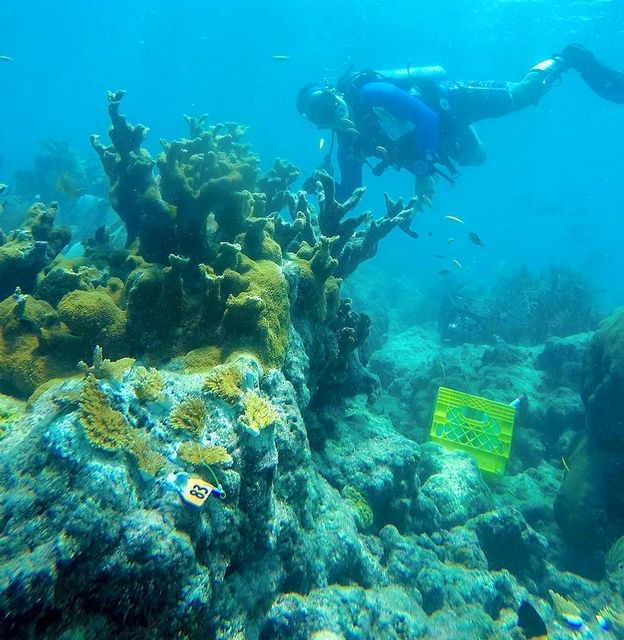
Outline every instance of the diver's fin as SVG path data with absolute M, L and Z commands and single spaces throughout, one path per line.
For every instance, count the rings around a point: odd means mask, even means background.
M 620 104 L 624 104 L 624 73 L 610 68 L 602 63 L 596 62 L 592 68 L 581 72 L 581 75 L 586 84 L 599 96 L 610 101 Z
M 580 45 L 573 44 L 566 47 L 561 53 L 561 57 L 569 67 L 577 70 L 587 85 L 600 97 L 619 104 L 624 104 L 624 72 L 618 71 L 597 60 L 592 53 Z

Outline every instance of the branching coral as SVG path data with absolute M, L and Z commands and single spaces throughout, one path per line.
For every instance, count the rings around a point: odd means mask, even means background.
M 203 391 L 213 394 L 228 403 L 233 404 L 238 401 L 243 393 L 241 386 L 243 379 L 243 373 L 240 367 L 234 361 L 229 363 L 217 366 L 204 378 Z
M 151 448 L 148 438 L 137 429 L 129 425 L 122 413 L 110 405 L 107 395 L 101 389 L 97 380 L 92 374 L 86 378 L 80 398 L 81 421 L 90 444 L 112 453 L 127 453 L 133 457 L 139 469 L 151 475 L 156 475 L 164 469 L 167 461 L 161 454 Z
M 549 335 L 565 336 L 594 329 L 597 323 L 594 293 L 589 282 L 581 272 L 562 265 L 552 266 L 540 273 L 532 272 L 526 266 L 500 278 L 486 301 L 482 312 L 486 319 L 489 331 L 511 342 L 523 342 L 536 343 L 543 342 Z
M 155 178 L 153 174 L 154 162 L 147 151 L 141 148 L 141 144 L 150 130 L 142 125 L 131 125 L 124 116 L 119 113 L 119 106 L 124 95 L 124 91 L 108 92 L 108 112 L 112 125 L 108 132 L 112 145 L 105 147 L 99 141 L 99 137 L 95 135 L 91 136 L 91 144 L 98 154 L 111 184 L 110 195 L 111 204 L 126 226 L 128 247 L 139 237 L 141 255 L 147 260 L 164 261 L 171 251 L 169 244 L 174 230 L 174 211 L 162 198 Z
M 132 385 L 137 398 L 142 402 L 157 401 L 162 395 L 162 391 L 164 387 L 164 381 L 161 375 L 157 369 L 152 367 L 148 368 L 139 365 L 136 370 L 133 385 Z
M 244 230 L 247 211 L 237 192 L 254 188 L 258 160 L 240 140 L 247 129 L 233 123 L 214 125 L 203 131 L 204 119 L 187 118 L 192 138 L 163 143 L 163 153 L 159 156 L 160 186 L 163 198 L 175 208 L 175 229 L 177 244 L 192 261 L 199 262 L 207 257 L 207 216 L 212 213 L 219 227 L 220 239 L 232 241 L 236 234 Z
M 57 228 L 52 226 L 59 206 L 54 202 L 47 208 L 40 202 L 31 207 L 22 226 L 8 234 L 0 243 L 0 299 L 8 295 L 18 286 L 26 293 L 32 293 L 35 288 L 37 275 L 53 260 L 67 243 L 71 236 L 69 229 L 62 227 Z
M 188 441 L 180 444 L 177 449 L 177 457 L 184 462 L 194 467 L 220 465 L 232 463 L 232 458 L 228 452 L 224 447 L 217 445 L 211 445 L 205 446 L 192 442 Z
M 201 398 L 197 397 L 190 397 L 177 405 L 173 410 L 170 419 L 171 425 L 176 429 L 185 431 L 191 434 L 197 439 L 201 436 L 205 428 L 205 421 L 208 414 L 205 404 Z
M 274 424 L 278 423 L 281 419 L 273 404 L 266 398 L 253 391 L 248 391 L 243 396 L 243 404 L 244 410 L 241 419 L 242 423 L 253 433 L 257 435 L 262 430 Z
M 314 176 L 314 188 L 319 200 L 319 209 L 317 225 L 311 222 L 310 227 L 317 242 L 320 235 L 335 239 L 332 244 L 332 255 L 337 261 L 335 274 L 343 279 L 352 274 L 360 264 L 375 255 L 380 241 L 397 226 L 413 237 L 418 235 L 408 229 L 413 217 L 423 207 L 423 202 L 415 197 L 404 206 L 401 200 L 395 202 L 386 195 L 386 215 L 376 220 L 369 211 L 357 216 L 347 217 L 359 204 L 364 192 L 363 188 L 358 189 L 345 201 L 341 203 L 335 199 L 335 183 L 332 177 L 324 171 L 317 171 Z M 307 202 L 301 202 L 301 195 L 296 204 L 296 210 L 308 212 L 303 216 L 310 217 L 311 212 Z M 318 232 L 314 230 L 318 224 Z

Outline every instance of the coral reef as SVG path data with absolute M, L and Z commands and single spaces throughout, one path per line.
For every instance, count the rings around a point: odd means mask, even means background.
M 21 227 L 1 239 L 0 254 L 0 391 L 29 401 L 0 397 L 0 572 L 0 637 L 83 638 L 359 639 L 521 638 L 519 606 L 530 601 L 554 636 L 563 639 L 595 631 L 600 620 L 618 630 L 622 623 L 621 536 L 622 532 L 621 461 L 622 313 L 608 320 L 592 338 L 592 298 L 579 275 L 555 267 L 542 281 L 527 273 L 499 285 L 483 314 L 453 297 L 451 311 L 473 319 L 472 339 L 444 341 L 434 326 L 421 323 L 387 336 L 376 326 L 371 354 L 371 318 L 343 293 L 343 285 L 395 227 L 414 237 L 409 225 L 425 200 L 387 201 L 382 217 L 358 212 L 363 190 L 338 203 L 332 177 L 317 171 L 295 192 L 299 169 L 281 159 L 260 176 L 258 159 L 244 143 L 244 127 L 187 117 L 188 138 L 164 142 L 156 160 L 142 145 L 149 130 L 119 113 L 123 92 L 109 93 L 110 145 L 91 140 L 110 183 L 110 200 L 126 231 L 125 247 L 103 226 L 76 253 L 60 256 L 68 232 L 53 225 L 57 206 L 33 205 Z M 486 479 L 471 456 L 427 442 L 431 405 L 440 384 L 508 403 L 523 392 L 529 399 L 518 409 L 511 457 L 504 477 Z M 59 185 L 69 194 L 75 188 L 73 166 Z M 580 553 L 573 545 L 584 535 L 596 547 Z
M 0 299 L 6 298 L 18 285 L 25 293 L 33 293 L 35 288 L 37 275 L 53 260 L 70 239 L 70 232 L 68 228 L 52 226 L 58 209 L 57 203 L 52 203 L 47 209 L 42 203 L 37 203 L 30 208 L 21 227 L 0 238 Z
M 595 329 L 598 322 L 596 294 L 590 282 L 582 272 L 563 265 L 554 265 L 539 272 L 532 271 L 526 266 L 499 277 L 486 296 L 481 292 L 473 296 L 464 291 L 453 294 L 449 293 L 441 306 L 439 318 L 440 331 L 446 339 L 458 343 L 470 341 L 479 343 L 500 340 L 516 344 L 540 344 L 550 337 L 564 337 Z

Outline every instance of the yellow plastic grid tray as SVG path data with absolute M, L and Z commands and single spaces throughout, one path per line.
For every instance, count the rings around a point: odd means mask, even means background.
M 440 386 L 437 394 L 430 433 L 430 439 L 452 450 L 462 450 L 472 454 L 481 470 L 498 475 L 504 474 L 506 463 L 509 457 L 516 409 L 509 405 Z

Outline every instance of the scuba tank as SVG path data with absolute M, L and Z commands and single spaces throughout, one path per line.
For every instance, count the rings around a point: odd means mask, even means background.
M 440 65 L 421 66 L 415 67 L 409 65 L 406 67 L 402 67 L 390 69 L 379 70 L 375 72 L 390 81 L 402 84 L 404 83 L 409 84 L 416 83 L 420 81 L 430 81 L 434 82 L 442 80 L 446 78 L 446 70 Z

